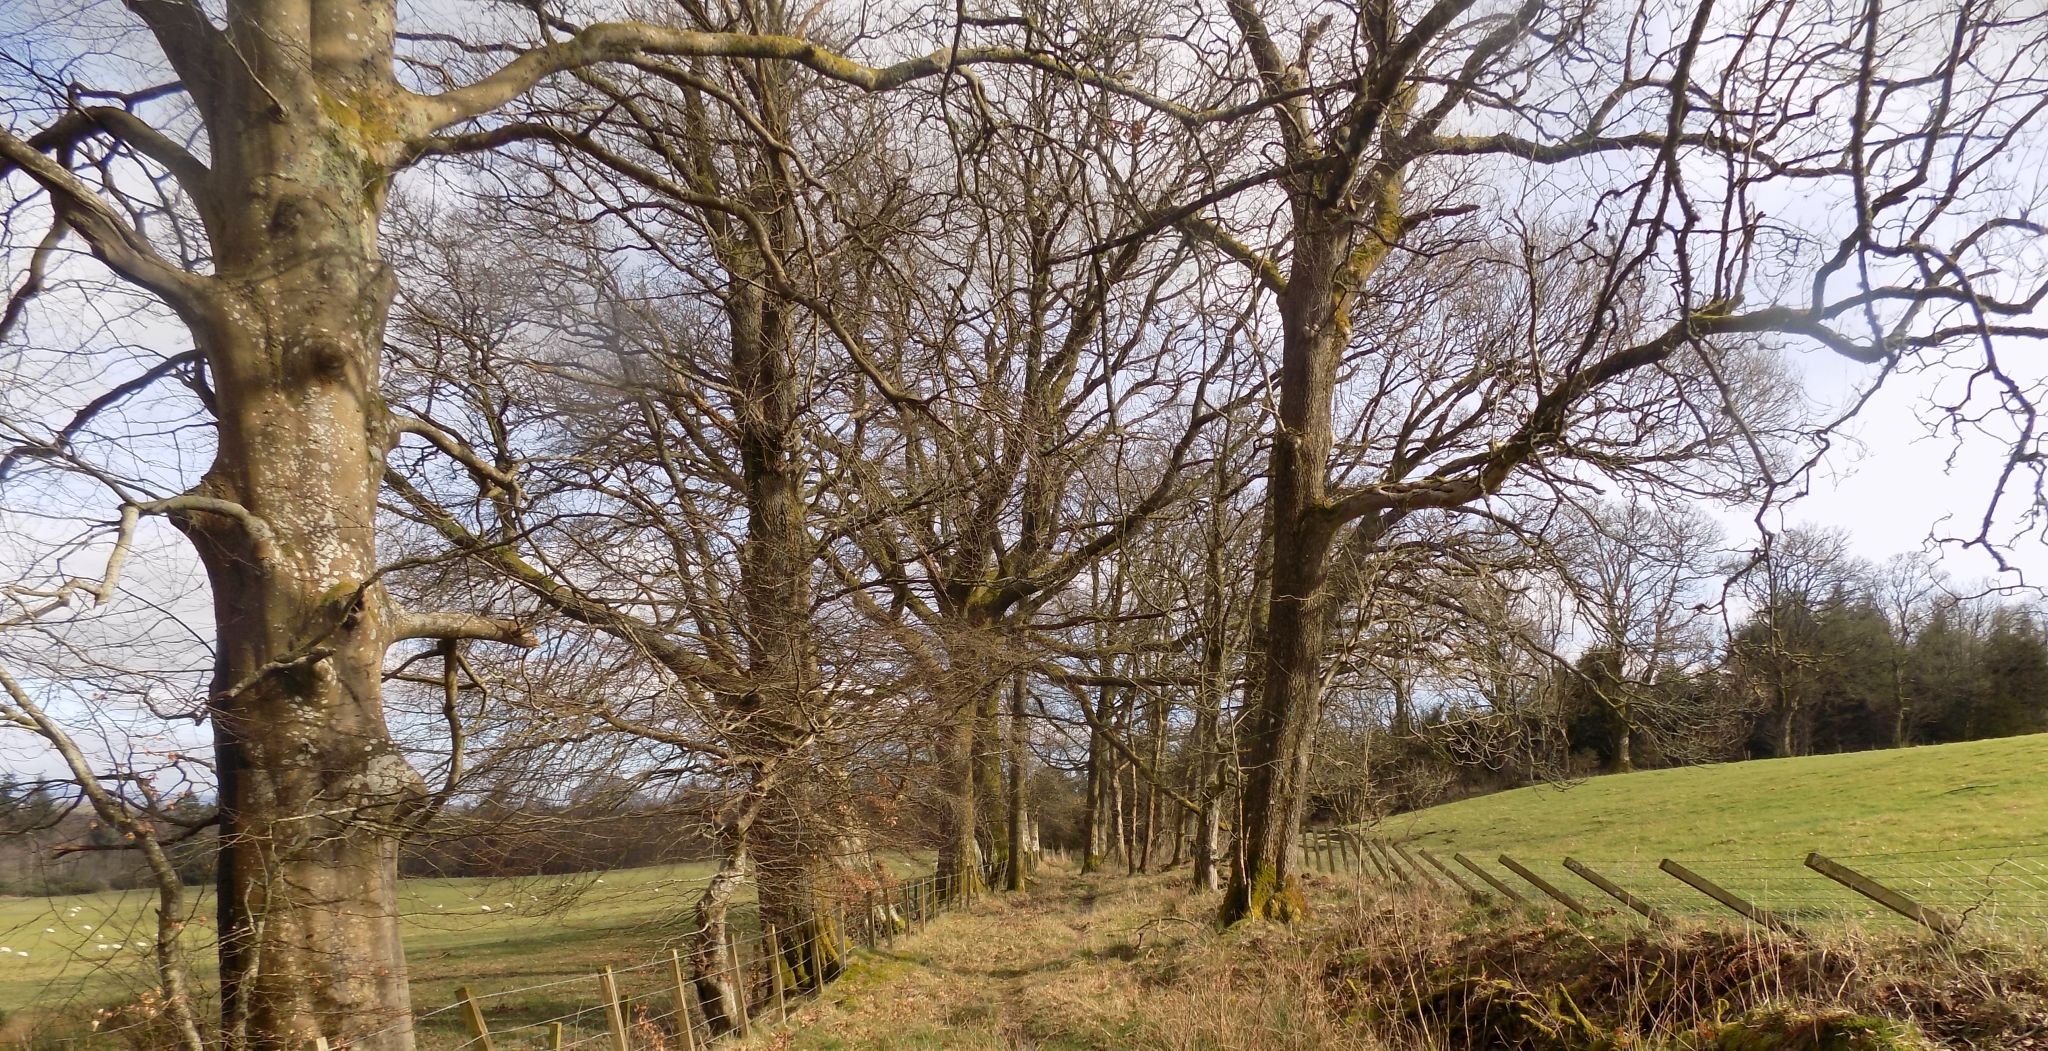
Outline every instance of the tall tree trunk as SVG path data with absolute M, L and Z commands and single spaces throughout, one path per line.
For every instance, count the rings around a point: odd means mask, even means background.
M 1151 739 L 1151 747 L 1148 759 L 1152 778 L 1165 777 L 1165 734 L 1167 717 L 1165 696 L 1162 691 L 1154 689 L 1147 692 L 1147 717 Z M 1144 815 L 1145 835 L 1140 863 L 1140 871 L 1151 871 L 1154 851 L 1160 837 L 1160 785 L 1148 778 L 1145 787 L 1145 802 Z M 1173 808 L 1176 840 L 1180 826 L 1181 807 Z
M 952 895 L 970 893 L 979 887 L 978 809 L 976 795 L 976 696 L 970 692 L 945 715 L 945 722 L 939 732 L 939 746 L 942 805 L 940 816 L 941 842 L 937 870 L 942 886 Z
M 743 825 L 722 829 L 720 866 L 701 894 L 695 910 L 699 931 L 692 941 L 690 952 L 696 996 L 710 1031 L 716 1035 L 737 1028 L 743 992 L 730 967 L 729 907 L 733 896 L 744 881 L 747 867 L 746 831 Z
M 1113 686 L 1100 686 L 1095 699 L 1096 719 L 1090 723 L 1088 758 L 1088 787 L 1084 815 L 1084 839 L 1086 844 L 1082 865 L 1083 874 L 1097 872 L 1107 863 L 1111 840 L 1109 826 L 1113 815 L 1109 804 L 1111 770 L 1110 747 L 1103 734 L 1114 707 Z
M 394 283 L 375 246 L 384 185 L 351 142 L 331 143 L 305 128 L 252 111 L 239 139 L 215 140 L 217 173 L 247 194 L 215 214 L 218 294 L 214 309 L 188 321 L 210 367 L 218 422 L 216 456 L 195 495 L 240 505 L 248 517 L 194 512 L 179 522 L 196 545 L 212 586 L 219 658 L 209 700 L 220 792 L 218 895 L 224 1039 L 228 1047 L 303 1048 L 319 1037 L 348 1040 L 367 1051 L 410 1049 L 410 1005 L 396 899 L 397 826 L 423 798 L 423 784 L 387 734 L 380 689 L 383 653 L 398 631 L 377 576 L 375 505 L 391 428 L 379 392 L 379 356 Z
M 1124 763 L 1118 758 L 1111 760 L 1109 782 L 1110 795 L 1109 799 L 1112 816 L 1111 828 L 1112 832 L 1109 857 L 1125 865 L 1128 873 L 1131 867 L 1131 853 L 1129 847 L 1128 824 L 1129 811 L 1124 790 Z
M 1216 890 L 1220 885 L 1218 860 L 1222 804 L 1221 792 L 1208 792 L 1202 798 L 1203 810 L 1197 817 L 1193 849 L 1193 884 L 1198 891 Z
M 1008 861 L 1005 872 L 1005 887 L 1011 891 L 1023 891 L 1026 886 L 1029 851 L 1028 819 L 1025 794 L 1028 753 L 1026 730 L 1026 708 L 1027 690 L 1024 674 L 1013 675 L 1009 690 L 1008 744 L 1009 748 L 1008 779 Z
M 838 940 L 826 894 L 836 868 L 859 859 L 838 856 L 846 813 L 831 758 L 818 756 L 807 731 L 819 700 L 811 608 L 812 543 L 804 498 L 799 415 L 803 394 L 788 327 L 787 305 L 757 282 L 738 283 L 727 295 L 739 467 L 749 521 L 738 559 L 745 624 L 748 691 L 728 699 L 735 750 L 755 763 L 759 809 L 748 846 L 755 860 L 762 920 L 798 940 L 817 938 L 820 952 L 793 970 L 806 987 L 819 988 L 839 973 Z M 723 253 L 736 273 L 766 271 L 750 241 L 735 236 Z M 822 973 L 812 973 L 811 959 L 822 961 Z
M 1892 748 L 1902 748 L 1907 745 L 1910 708 L 1906 699 L 1903 662 L 1895 658 L 1892 663 L 1892 688 L 1894 704 L 1894 717 L 1892 733 Z
M 977 833 L 979 842 L 986 845 L 985 868 L 989 881 L 999 880 L 1009 864 L 1004 764 L 1006 750 L 1001 726 L 1005 691 L 1003 680 L 991 674 L 993 661 L 983 661 L 984 674 L 976 687 L 974 787 L 980 824 Z
M 1254 917 L 1291 921 L 1303 915 L 1306 907 L 1293 875 L 1290 847 L 1298 838 L 1314 732 L 1321 710 L 1321 662 L 1327 642 L 1325 612 L 1328 557 L 1336 525 L 1325 506 L 1335 375 L 1349 333 L 1336 280 L 1348 243 L 1348 227 L 1309 205 L 1297 205 L 1291 277 L 1279 300 L 1282 328 L 1279 419 L 1269 458 L 1268 497 L 1271 567 L 1258 695 L 1242 721 L 1243 818 L 1220 918 L 1227 923 Z

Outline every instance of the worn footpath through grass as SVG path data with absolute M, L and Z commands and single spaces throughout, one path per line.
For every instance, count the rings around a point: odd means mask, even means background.
M 1212 919 L 1220 896 L 1191 892 L 1186 869 L 1153 876 L 1085 875 L 1050 864 L 1025 895 L 991 895 L 888 948 L 860 954 L 844 979 L 827 990 L 822 1000 L 795 1007 L 788 1026 L 755 1036 L 750 1047 L 801 1049 L 1056 1049 L 1233 1047 L 1269 1049 L 1362 1047 L 1321 1000 L 1324 988 L 1308 955 L 1297 951 L 1310 933 L 1266 927 L 1217 932 Z

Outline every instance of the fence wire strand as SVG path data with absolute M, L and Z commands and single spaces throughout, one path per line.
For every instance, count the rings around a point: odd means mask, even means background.
M 1898 851 L 1826 854 L 1827 858 L 1890 891 L 1982 931 L 2048 936 L 2048 843 L 2028 842 Z M 1916 922 L 1807 866 L 1804 855 L 1679 858 L 1679 863 L 1741 899 L 1792 922 L 1841 923 L 1912 928 Z M 1584 865 L 1665 915 L 1701 918 L 1735 918 L 1733 911 L 1660 868 L 1661 859 L 1640 853 L 1632 858 L 1582 859 Z M 1563 865 L 1562 859 L 1513 855 L 1516 861 L 1591 908 L 1621 908 L 1621 904 Z M 1497 862 L 1494 851 L 1466 850 L 1472 860 L 1540 904 L 1551 899 Z M 1365 879 L 1383 879 L 1374 862 L 1361 857 L 1342 860 L 1342 869 Z M 1304 844 L 1310 870 L 1329 864 L 1327 852 L 1317 862 L 1308 849 L 1328 850 L 1327 839 L 1310 839 Z M 1440 851 L 1445 860 L 1458 850 L 1454 847 Z
M 877 947 L 963 905 L 963 898 L 933 875 L 900 882 L 843 904 L 830 918 L 832 936 L 819 923 L 799 936 L 794 930 L 777 931 L 779 958 L 770 960 L 765 942 L 766 925 L 755 910 L 750 934 L 742 934 L 744 916 L 729 920 L 727 958 L 706 975 L 698 973 L 687 952 L 682 957 L 687 970 L 680 990 L 672 983 L 630 992 L 619 987 L 618 978 L 673 966 L 672 956 L 610 969 L 618 999 L 609 1003 L 600 996 L 601 976 L 594 973 L 469 994 L 469 998 L 415 1013 L 410 1020 L 337 1042 L 334 1051 L 344 1051 L 352 1043 L 452 1014 L 474 1003 L 477 1009 L 515 997 L 581 985 L 594 999 L 548 1017 L 502 1025 L 485 1022 L 492 1042 L 508 1046 L 553 1048 L 551 1026 L 562 1026 L 561 1050 L 608 1046 L 614 1037 L 608 1012 L 617 1008 L 630 1047 L 649 1044 L 635 1032 L 649 1027 L 664 1035 L 688 1027 L 699 1048 L 714 1041 L 697 983 L 706 976 L 731 985 L 753 1027 L 767 1024 L 774 1013 L 773 980 L 766 968 L 786 970 L 801 981 L 784 992 L 785 1012 L 799 999 L 819 990 L 817 965 L 826 959 L 825 948 L 843 969 L 843 954 L 857 945 Z M 480 1041 L 467 1031 L 451 1043 L 422 1030 L 421 1045 L 475 1051 Z M 513 1014 L 500 1006 L 500 1017 Z

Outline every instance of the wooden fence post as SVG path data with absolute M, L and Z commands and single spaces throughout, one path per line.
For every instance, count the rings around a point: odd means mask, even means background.
M 674 986 L 675 1012 L 682 1048 L 686 1051 L 694 1051 L 697 1047 L 694 1022 L 691 1015 L 690 1006 L 693 999 L 685 973 L 679 950 L 671 949 L 671 973 Z
M 1421 876 L 1421 884 L 1433 890 L 1442 886 L 1433 874 L 1410 854 L 1406 848 L 1398 844 L 1390 844 L 1390 849 L 1396 852 L 1406 862 L 1408 866 Z
M 1568 857 L 1563 860 L 1563 864 L 1567 869 L 1654 923 L 1667 926 L 1671 919 L 1659 909 L 1605 878 L 1601 874 L 1573 858 Z
M 1468 883 L 1452 869 L 1423 847 L 1417 847 L 1415 853 L 1453 882 L 1474 902 L 1482 902 L 1486 900 L 1484 893 Z
M 1428 880 L 1413 871 L 1413 862 L 1399 853 L 1392 842 L 1382 840 L 1380 844 L 1381 853 L 1403 883 L 1409 885 L 1431 886 Z
M 1511 901 L 1524 905 L 1530 904 L 1528 899 L 1472 861 L 1461 853 L 1454 852 L 1453 860 L 1478 876 L 1496 891 Z
M 770 982 L 772 1002 L 779 1022 L 786 1022 L 788 1017 L 782 954 L 776 928 L 770 926 L 765 929 L 764 934 L 766 941 L 767 956 L 770 966 Z
M 1796 936 L 1802 934 L 1796 926 L 1772 912 L 1747 901 L 1667 857 L 1660 864 L 1660 869 L 1748 919 L 1773 930 Z
M 602 992 L 605 1002 L 605 1013 L 613 1051 L 631 1051 L 621 1003 L 613 971 L 610 967 L 604 967 L 599 976 Z
M 469 986 L 465 985 L 458 990 L 463 1004 L 463 1012 L 465 1020 L 474 1040 L 481 1051 L 494 1051 L 494 1044 L 483 1013 Z
M 738 1028 L 742 1039 L 750 1036 L 752 1032 L 746 976 L 742 964 L 738 939 L 728 937 L 727 944 L 734 985 L 734 999 L 738 1012 Z M 630 1051 L 622 1047 L 619 1051 Z
M 1591 917 L 1591 912 L 1575 898 L 1551 884 L 1540 876 L 1514 860 L 1508 855 L 1502 854 L 1497 858 L 1498 862 L 1550 897 L 1561 903 L 1570 911 L 1583 917 Z
M 1402 867 L 1385 842 L 1376 840 L 1373 844 L 1393 882 L 1403 885 L 1407 885 L 1413 882 L 1412 877 Z
M 1386 867 L 1379 854 L 1374 841 L 1370 840 L 1361 840 L 1361 847 L 1362 853 L 1370 862 L 1372 867 L 1382 882 L 1390 885 L 1395 882 L 1395 877 Z
M 550 1026 L 549 1045 L 550 1051 L 562 1051 L 564 1031 L 564 1025 L 560 1022 L 552 1022 Z
M 1834 881 L 1930 929 L 1945 938 L 1954 937 L 1960 930 L 1963 922 L 1960 918 L 1941 909 L 1921 905 L 1906 895 L 1814 851 L 1805 860 L 1806 866 Z

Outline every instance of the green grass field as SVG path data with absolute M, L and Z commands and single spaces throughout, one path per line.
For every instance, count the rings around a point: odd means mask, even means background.
M 463 984 L 488 998 L 494 1026 L 511 1026 L 596 1002 L 595 972 L 606 966 L 620 969 L 624 995 L 673 987 L 662 961 L 695 925 L 692 910 L 713 865 L 669 866 L 583 875 L 489 879 L 408 879 L 401 886 L 401 904 L 415 1010 L 425 1013 L 452 1002 Z M 55 1033 L 76 1033 L 97 1008 L 132 1001 L 138 992 L 154 987 L 145 954 L 153 931 L 155 897 L 148 891 L 128 891 L 44 898 L 0 899 L 0 1043 Z M 212 894 L 192 889 L 188 939 L 201 981 L 212 982 Z M 429 1018 L 423 1034 L 429 1044 L 455 1032 L 457 1015 L 448 1012 Z M 888 864 L 900 874 L 923 873 L 930 861 L 895 857 Z M 736 911 L 735 923 L 752 923 L 750 907 Z M 525 994 L 508 991 L 550 983 L 563 983 Z M 753 889 L 747 884 L 736 901 L 750 904 Z
M 1413 842 L 1447 859 L 1453 850 L 1489 864 L 1504 852 L 1577 892 L 1598 894 L 1560 866 L 1567 855 L 1590 864 L 1637 893 L 1688 911 L 1699 911 L 1704 900 L 1655 869 L 1661 858 L 1671 858 L 1760 901 L 1796 913 L 1848 913 L 1890 923 L 1863 902 L 1810 873 L 1801 863 L 1810 850 L 1847 860 L 1869 874 L 1956 909 L 1975 908 L 1985 922 L 2032 929 L 2048 919 L 2048 734 L 1941 746 L 1670 769 L 1593 778 L 1567 785 L 1528 787 L 1387 818 L 1377 830 L 1385 838 Z

